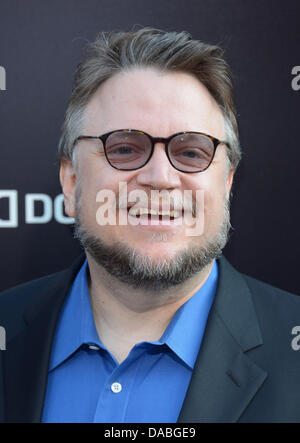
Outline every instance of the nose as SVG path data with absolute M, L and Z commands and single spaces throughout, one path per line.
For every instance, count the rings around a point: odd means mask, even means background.
M 165 144 L 160 142 L 155 144 L 154 149 L 152 156 L 146 165 L 142 169 L 138 170 L 137 183 L 142 186 L 149 186 L 155 189 L 174 189 L 180 185 L 180 172 L 175 169 L 171 164 L 166 154 Z

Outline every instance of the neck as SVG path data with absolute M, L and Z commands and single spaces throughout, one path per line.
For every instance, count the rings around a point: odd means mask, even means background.
M 209 275 L 213 262 L 183 284 L 178 285 L 159 294 L 132 288 L 114 278 L 87 253 L 90 274 L 89 285 L 90 298 L 97 331 L 101 341 L 119 362 L 125 359 L 134 345 L 143 341 L 156 341 L 160 338 L 177 310 L 202 287 Z

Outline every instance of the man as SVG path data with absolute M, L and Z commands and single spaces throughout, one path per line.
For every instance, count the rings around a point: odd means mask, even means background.
M 186 33 L 167 33 L 147 28 L 131 33 L 102 33 L 90 47 L 86 60 L 78 67 L 59 146 L 60 179 L 64 195 L 66 213 L 76 219 L 75 232 L 86 252 L 69 269 L 6 291 L 0 297 L 1 322 L 7 333 L 7 350 L 1 353 L 3 368 L 2 420 L 33 422 L 207 422 L 300 421 L 300 395 L 298 387 L 300 356 L 292 345 L 294 327 L 300 322 L 300 301 L 297 297 L 237 272 L 221 254 L 227 240 L 230 227 L 229 202 L 234 173 L 241 157 L 229 69 L 219 48 L 194 40 Z

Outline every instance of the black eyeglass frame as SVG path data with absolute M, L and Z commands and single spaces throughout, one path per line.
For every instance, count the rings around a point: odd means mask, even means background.
M 205 133 L 194 131 L 184 131 L 173 134 L 167 138 L 161 137 L 153 137 L 149 134 L 143 131 L 135 129 L 117 129 L 109 132 L 98 136 L 88 136 L 82 135 L 77 137 L 74 142 L 73 147 L 79 140 L 92 139 L 100 139 L 102 142 L 105 155 L 108 162 L 114 169 L 127 171 L 132 170 L 136 170 L 140 169 L 146 165 L 150 160 L 153 154 L 155 145 L 157 143 L 163 143 L 165 146 L 165 151 L 168 159 L 172 166 L 177 170 L 181 172 L 188 173 L 202 172 L 208 169 L 212 162 L 214 158 L 217 147 L 221 144 L 225 144 L 229 149 L 230 147 L 228 142 L 224 140 L 220 140 L 212 136 Z M 112 165 L 108 158 L 106 151 L 106 141 L 111 134 L 119 132 L 136 132 L 142 134 L 146 136 L 150 139 L 151 143 L 151 151 L 149 156 L 146 162 L 142 165 L 136 168 L 129 168 L 123 169 Z M 184 134 L 196 134 L 208 137 L 213 143 L 214 147 L 214 151 L 211 159 L 207 167 L 198 171 L 186 171 L 179 169 L 175 167 L 170 158 L 169 153 L 169 144 L 171 140 L 175 137 Z

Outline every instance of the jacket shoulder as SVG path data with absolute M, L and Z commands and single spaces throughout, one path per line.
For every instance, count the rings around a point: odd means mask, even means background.
M 34 279 L 24 283 L 19 284 L 15 286 L 0 292 L 0 302 L 1 306 L 4 302 L 4 306 L 7 302 L 12 303 L 14 299 L 14 301 L 21 301 L 24 297 L 32 295 L 35 291 L 39 290 L 44 287 L 46 287 L 58 278 L 62 274 L 66 271 L 64 270 L 55 273 L 49 274 L 45 276 Z
M 4 327 L 7 331 L 11 331 L 18 327 L 19 324 L 23 322 L 23 315 L 28 306 L 35 304 L 38 298 L 42 299 L 44 294 L 49 291 L 50 287 L 55 287 L 56 282 L 62 279 L 67 272 L 64 270 L 20 284 L 4 291 L 0 292 L 0 325 Z
M 4 327 L 9 331 L 17 331 L 20 325 L 24 323 L 23 317 L 25 312 L 29 309 L 34 308 L 37 310 L 47 306 L 47 301 L 51 298 L 56 297 L 59 293 L 67 291 L 75 277 L 84 259 L 84 256 L 80 256 L 70 267 L 61 271 L 47 275 L 43 277 L 32 280 L 1 292 L 0 293 L 0 325 Z
M 299 313 L 300 307 L 300 296 L 278 288 L 262 281 L 256 279 L 245 274 L 242 274 L 253 296 L 257 306 L 261 306 L 263 307 L 267 305 L 269 309 L 277 307 L 280 309 L 284 309 L 284 312 L 291 312 L 294 310 Z

